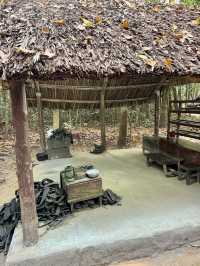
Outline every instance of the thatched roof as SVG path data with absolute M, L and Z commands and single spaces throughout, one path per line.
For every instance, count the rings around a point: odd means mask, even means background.
M 34 0 L 11 0 L 0 9 L 0 71 L 2 78 L 7 79 L 23 77 L 35 79 L 82 78 L 99 78 L 104 77 L 115 78 L 123 76 L 159 76 L 164 75 L 176 77 L 190 75 L 200 75 L 200 9 L 187 9 L 181 6 L 160 6 L 156 5 L 138 6 L 127 0 Z

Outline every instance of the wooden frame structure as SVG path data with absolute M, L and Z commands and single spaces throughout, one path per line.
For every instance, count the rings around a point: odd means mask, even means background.
M 165 79 L 164 82 L 162 78 L 156 83 L 138 83 L 130 85 L 118 85 L 115 92 L 115 86 L 109 86 L 109 80 L 105 87 L 105 80 L 101 85 L 93 88 L 93 84 L 89 86 L 59 85 L 52 85 L 52 81 L 48 84 L 43 81 L 31 82 L 25 82 L 21 80 L 16 80 L 9 83 L 11 93 L 13 113 L 13 119 L 16 132 L 16 146 L 17 168 L 17 172 L 19 184 L 21 204 L 24 244 L 28 246 L 32 245 L 38 241 L 37 217 L 33 187 L 32 164 L 31 166 L 30 152 L 27 137 L 27 129 L 28 125 L 27 116 L 27 108 L 25 103 L 27 99 L 28 107 L 36 106 L 38 111 L 38 121 L 40 136 L 40 143 L 42 151 L 46 149 L 44 130 L 43 114 L 42 110 L 44 106 L 56 109 L 64 103 L 63 109 L 67 109 L 71 108 L 71 103 L 80 108 L 89 108 L 91 104 L 100 110 L 101 132 L 101 140 L 102 144 L 106 149 L 105 111 L 106 107 L 128 105 L 134 102 L 145 102 L 155 100 L 155 120 L 154 135 L 159 136 L 159 122 L 160 100 L 160 89 L 167 89 L 171 83 Z M 73 95 L 71 99 L 67 99 L 69 91 L 83 92 L 87 92 L 87 97 L 77 94 L 75 99 Z M 91 98 L 92 93 L 97 93 L 95 100 Z M 65 97 L 61 98 L 62 91 L 66 92 Z M 46 97 L 44 93 L 49 93 L 50 96 Z M 28 87 L 32 84 L 32 90 Z M 128 97 L 123 97 L 124 95 L 128 95 Z M 52 94 L 51 89 L 55 92 Z
M 98 1 L 92 6 L 84 7 L 82 1 L 72 1 L 75 14 L 69 7 L 70 0 L 65 3 L 50 1 L 43 3 L 23 0 L 19 3 L 15 0 L 5 2 L 0 11 L 2 18 L 1 27 L 2 37 L 0 59 L 0 71 L 1 79 L 8 81 L 12 99 L 13 119 L 16 132 L 16 146 L 17 168 L 22 216 L 22 222 L 24 237 L 24 244 L 29 245 L 33 244 L 38 240 L 37 221 L 34 194 L 31 160 L 27 134 L 28 123 L 27 116 L 26 95 L 28 106 L 37 107 L 39 115 L 38 121 L 40 129 L 40 144 L 44 151 L 45 147 L 42 108 L 47 107 L 57 109 L 68 109 L 73 106 L 81 108 L 88 108 L 92 106 L 101 110 L 101 136 L 102 144 L 106 146 L 105 129 L 105 108 L 114 106 L 131 105 L 134 101 L 141 102 L 155 99 L 155 135 L 159 135 L 159 96 L 155 97 L 155 91 L 177 85 L 200 82 L 200 61 L 197 51 L 200 43 L 199 38 L 200 29 L 192 25 L 191 21 L 200 14 L 198 9 L 182 9 L 177 12 L 176 7 L 160 6 L 162 12 L 159 13 L 159 24 L 157 20 L 157 13 L 152 11 L 152 6 L 141 6 L 133 11 L 128 2 L 119 0 L 119 8 L 116 8 L 116 1 L 103 1 L 103 5 L 99 5 Z M 183 38 L 177 39 L 176 34 L 171 34 L 171 25 L 175 24 L 180 28 L 184 19 L 184 28 L 191 33 L 193 41 L 189 42 Z M 87 27 L 79 19 L 85 17 L 95 23 L 96 14 L 102 14 L 103 21 L 110 21 L 109 26 L 102 23 L 96 23 L 91 27 Z M 168 36 L 170 32 L 169 44 L 164 50 L 156 39 L 158 32 L 162 32 L 163 36 Z M 130 27 L 126 29 L 116 24 L 116 17 L 123 18 L 125 13 L 128 18 Z M 131 29 L 137 19 L 137 32 Z M 178 42 L 180 49 L 174 49 Z M 73 23 L 65 23 L 69 21 Z
M 178 143 L 179 136 L 181 136 L 188 137 L 192 139 L 196 139 L 200 140 L 200 134 L 198 129 L 200 128 L 200 122 L 194 120 L 188 119 L 181 119 L 182 114 L 200 114 L 200 100 L 198 99 L 196 100 L 186 100 L 174 101 L 170 101 L 169 105 L 168 118 L 167 138 L 169 139 L 170 138 L 171 128 L 172 126 L 176 127 L 174 133 L 176 137 L 176 142 Z M 172 119 L 172 114 L 176 115 L 176 119 Z M 181 128 L 184 127 L 183 129 Z

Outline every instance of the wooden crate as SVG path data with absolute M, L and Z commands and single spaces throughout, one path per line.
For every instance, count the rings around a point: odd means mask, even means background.
M 67 201 L 71 206 L 71 210 L 73 210 L 73 204 L 79 202 L 86 200 L 98 198 L 100 199 L 100 205 L 101 203 L 101 198 L 103 193 L 102 186 L 102 178 L 100 177 L 95 178 L 91 179 L 86 177 L 72 182 L 68 182 L 64 179 L 66 178 L 61 177 L 61 185 L 65 191 L 67 196 Z

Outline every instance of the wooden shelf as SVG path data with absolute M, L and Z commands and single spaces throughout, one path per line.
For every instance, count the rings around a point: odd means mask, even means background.
M 200 122 L 187 119 L 181 119 L 181 115 L 184 114 L 200 114 L 200 99 L 196 100 L 192 100 L 186 101 L 187 100 L 179 101 L 170 101 L 170 106 L 168 116 L 168 128 L 167 135 L 169 138 L 170 134 L 170 125 L 175 125 L 176 127 L 175 133 L 177 140 L 179 136 L 182 136 L 200 140 L 200 132 L 197 132 L 200 127 Z M 170 119 L 172 113 L 176 114 L 176 118 Z M 172 103 L 177 103 L 177 104 L 173 110 L 172 108 Z M 192 128 L 196 128 L 196 131 L 192 131 L 191 132 Z M 184 103 L 184 107 L 182 107 L 183 105 Z M 184 129 L 181 127 L 185 127 Z
M 172 124 L 177 125 L 190 127 L 195 128 L 200 128 L 200 122 L 188 120 L 174 120 L 169 122 Z
M 189 131 L 185 130 L 180 130 L 174 134 L 178 135 L 176 136 L 183 136 L 191 138 L 200 140 L 200 133 L 196 132 Z

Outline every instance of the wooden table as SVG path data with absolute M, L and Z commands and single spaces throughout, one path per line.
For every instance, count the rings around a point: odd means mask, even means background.
M 67 202 L 70 204 L 71 212 L 73 212 L 74 207 L 74 203 L 75 203 L 87 200 L 98 198 L 100 206 L 102 205 L 102 197 L 103 193 L 102 184 L 102 178 L 100 177 L 94 178 L 90 178 L 86 177 L 76 180 L 69 182 L 64 178 L 61 175 L 61 187 L 65 190 L 67 198 Z

